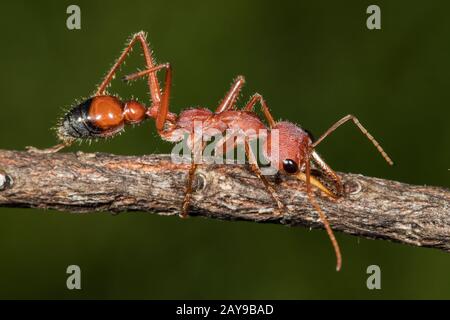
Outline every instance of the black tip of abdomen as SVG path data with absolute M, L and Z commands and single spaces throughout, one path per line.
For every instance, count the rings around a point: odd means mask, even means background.
M 61 124 L 62 130 L 64 135 L 80 139 L 84 139 L 96 137 L 103 132 L 100 128 L 96 127 L 92 121 L 89 116 L 89 111 L 92 100 L 92 98 L 87 100 L 71 109 L 64 117 Z

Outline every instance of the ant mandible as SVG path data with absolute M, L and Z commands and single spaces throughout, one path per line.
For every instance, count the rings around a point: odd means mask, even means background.
M 316 202 L 312 192 L 312 185 L 332 198 L 337 198 L 345 193 L 340 178 L 325 162 L 318 154 L 315 149 L 324 139 L 344 123 L 351 120 L 374 145 L 389 164 L 393 165 L 392 161 L 379 144 L 353 115 L 348 115 L 339 120 L 315 141 L 307 130 L 287 121 L 276 122 L 261 94 L 254 94 L 242 110 L 236 110 L 237 98 L 245 82 L 243 75 L 237 77 L 226 95 L 214 112 L 204 108 L 193 108 L 182 111 L 179 115 L 169 112 L 169 101 L 172 79 L 172 69 L 170 63 L 155 65 L 151 50 L 146 41 L 146 34 L 141 31 L 133 36 L 120 56 L 103 80 L 92 97 L 69 110 L 61 120 L 57 128 L 57 134 L 61 143 L 48 149 L 41 150 L 28 146 L 30 152 L 51 153 L 56 152 L 70 145 L 77 140 L 85 140 L 111 137 L 121 132 L 126 124 L 137 124 L 149 118 L 155 119 L 157 132 L 164 140 L 175 142 L 183 140 L 186 134 L 192 138 L 196 124 L 202 124 L 204 128 L 214 129 L 223 133 L 228 129 L 244 132 L 256 132 L 267 127 L 254 112 L 255 105 L 259 103 L 268 124 L 267 146 L 271 143 L 272 131 L 277 129 L 279 138 L 278 154 L 266 152 L 270 165 L 281 173 L 294 176 L 305 183 L 309 201 L 318 213 L 334 248 L 337 262 L 336 269 L 340 270 L 342 262 L 339 246 L 327 219 L 324 213 Z M 128 81 L 141 77 L 148 76 L 148 82 L 152 103 L 148 108 L 134 100 L 123 102 L 116 97 L 106 93 L 106 89 L 120 66 L 137 42 L 141 44 L 146 64 L 146 70 L 129 75 L 123 79 Z M 246 155 L 251 169 L 262 182 L 278 206 L 279 211 L 283 212 L 286 208 L 278 196 L 274 188 L 262 173 L 253 154 L 249 141 L 256 137 L 246 136 L 244 142 Z M 187 179 L 185 196 L 182 204 L 180 216 L 186 218 L 191 197 L 193 180 L 198 163 L 192 160 Z M 312 164 L 333 181 L 336 191 L 332 192 L 310 173 Z M 162 94 L 156 72 L 165 68 L 165 79 Z

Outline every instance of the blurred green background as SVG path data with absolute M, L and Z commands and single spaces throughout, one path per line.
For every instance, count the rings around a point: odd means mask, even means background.
M 145 29 L 158 62 L 171 62 L 174 68 L 174 84 L 171 105 L 175 112 L 189 106 L 200 105 L 214 108 L 237 74 L 245 75 L 248 83 L 241 98 L 241 105 L 256 91 L 263 94 L 276 117 L 297 122 L 318 135 L 343 115 L 354 113 L 380 142 L 397 164 L 390 168 L 359 132 L 350 124 L 337 131 L 318 150 L 334 169 L 393 179 L 411 183 L 449 187 L 450 176 L 449 125 L 450 26 L 448 1 L 348 1 L 344 2 L 314 1 L 123 1 L 115 3 L 103 1 L 30 1 L 6 1 L 1 5 L 0 54 L 1 77 L 0 149 L 22 149 L 27 145 L 46 147 L 56 143 L 54 133 L 50 130 L 66 108 L 76 100 L 91 94 L 132 33 Z M 337 234 L 345 258 L 342 273 L 334 272 L 335 258 L 324 231 L 240 222 L 225 222 L 194 218 L 185 220 L 142 213 L 126 213 L 115 216 L 103 213 L 78 215 L 39 210 L 0 208 L 0 298 L 141 298 L 146 299 L 249 298 L 260 299 L 366 298 L 450 298 L 450 254 L 431 249 L 417 248 L 381 241 L 374 241 Z M 170 152 L 171 146 L 156 135 L 153 123 L 148 122 L 110 141 L 73 146 L 70 150 L 97 151 L 129 155 Z M 115 81 L 111 89 L 126 99 L 134 95 L 146 101 L 147 93 L 144 80 L 128 86 Z M 82 268 L 82 291 L 66 290 L 66 267 L 75 263 Z M 372 264 L 380 265 L 382 273 L 382 290 L 369 291 L 366 287 L 366 267 Z M 81 6 L 82 29 L 73 31 L 66 29 L 66 9 L 71 3 Z M 369 31 L 366 27 L 366 7 L 377 3 L 381 8 L 382 30 Z M 120 74 L 132 72 L 142 65 L 142 58 L 136 49 Z

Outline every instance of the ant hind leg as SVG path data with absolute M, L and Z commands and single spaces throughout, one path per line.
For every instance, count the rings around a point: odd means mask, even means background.
M 164 84 L 164 88 L 160 99 L 158 104 L 154 104 L 149 110 L 150 117 L 154 117 L 156 121 L 156 129 L 160 135 L 164 135 L 164 125 L 167 119 L 170 122 L 174 122 L 176 117 L 169 112 L 169 101 L 171 89 L 172 79 L 172 68 L 170 63 L 165 63 L 151 68 L 128 75 L 123 78 L 124 81 L 130 81 L 143 76 L 155 74 L 154 73 L 162 69 L 166 69 Z
M 32 146 L 27 146 L 25 147 L 27 151 L 27 152 L 39 154 L 50 154 L 58 152 L 63 149 L 72 145 L 72 142 L 65 142 L 53 146 L 49 148 L 43 149 L 39 149 Z
M 155 68 L 155 63 L 154 63 L 151 50 L 146 40 L 146 34 L 142 31 L 133 35 L 123 51 L 94 93 L 94 97 L 105 94 L 106 89 L 114 77 L 115 74 L 121 65 L 125 60 L 135 44 L 135 43 L 139 42 L 143 51 L 147 69 Z M 149 74 L 148 79 L 148 83 L 152 100 L 152 102 L 156 105 L 160 104 L 162 99 L 160 90 L 160 86 L 156 75 L 154 72 Z M 25 148 L 30 152 L 46 154 L 54 153 L 59 151 L 66 147 L 70 146 L 73 142 L 63 142 L 47 149 L 40 149 L 29 146 Z

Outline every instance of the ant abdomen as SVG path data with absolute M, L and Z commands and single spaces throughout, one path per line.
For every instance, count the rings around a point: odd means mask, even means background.
M 102 138 L 110 137 L 118 133 L 123 130 L 125 124 L 134 123 L 138 123 L 142 121 L 146 118 L 146 108 L 138 102 L 134 101 L 123 103 L 117 98 L 112 96 L 97 96 L 88 99 L 71 109 L 63 118 L 58 129 L 58 135 L 63 140 Z

